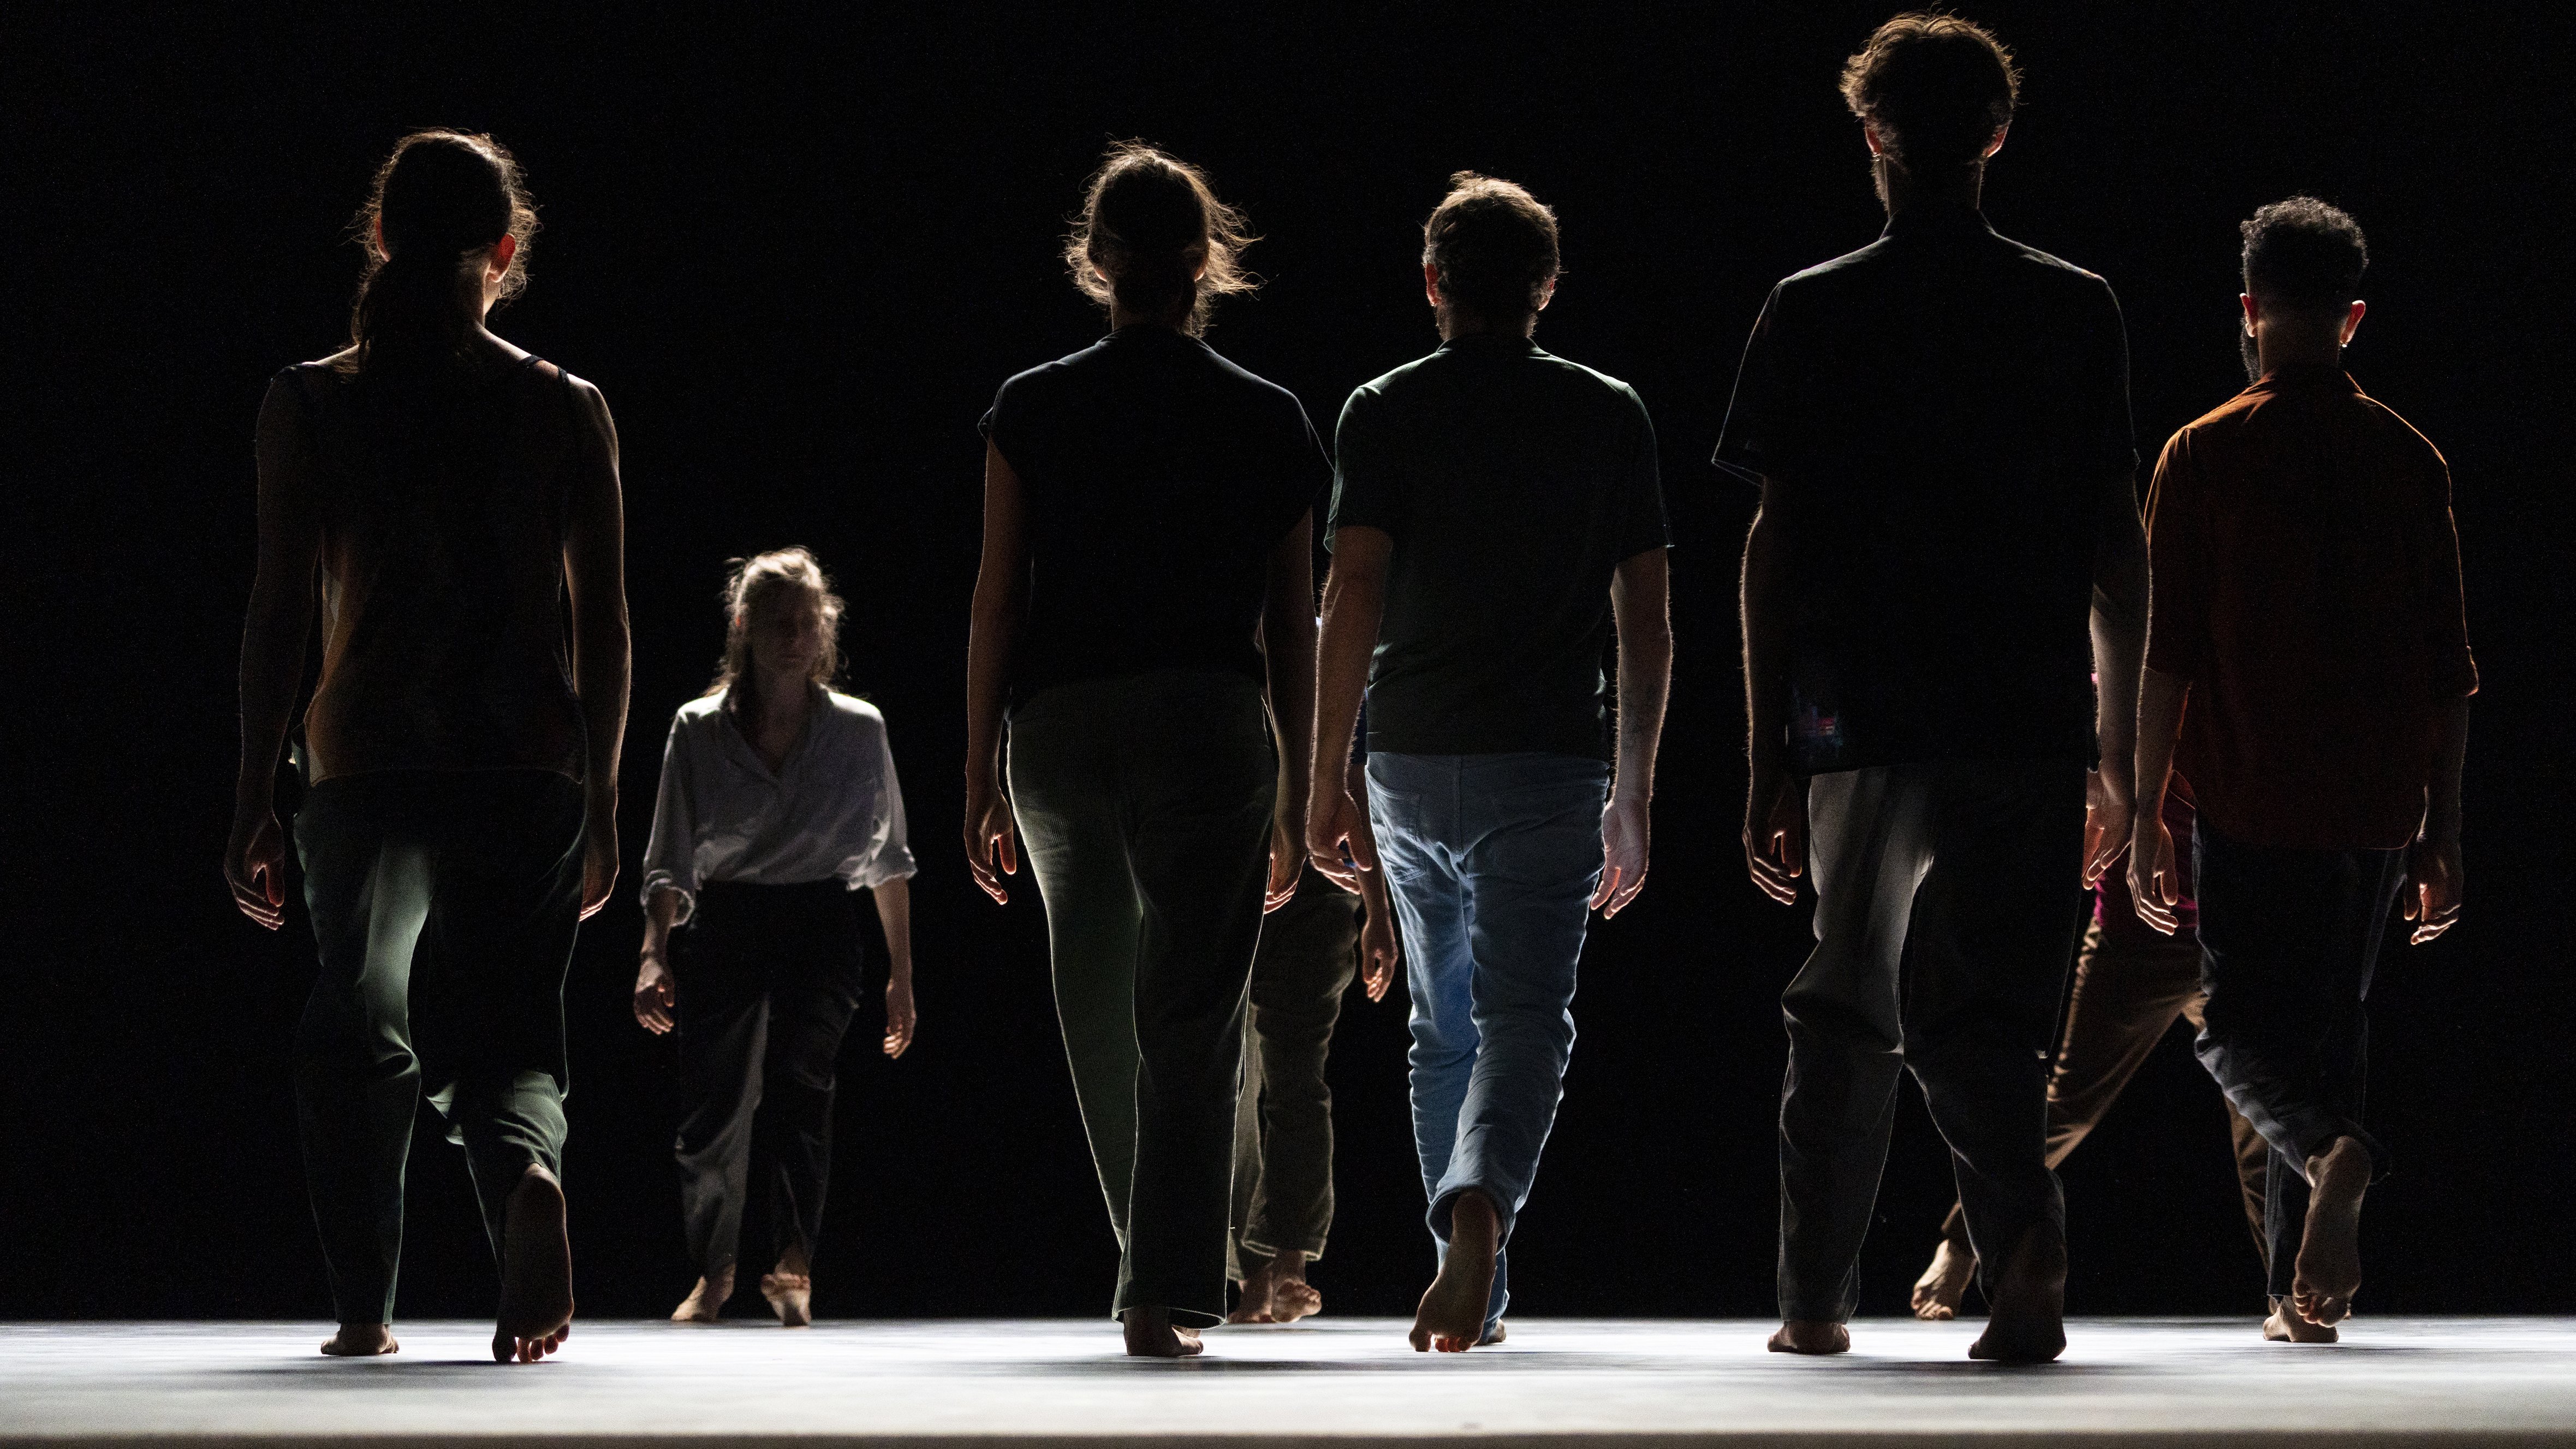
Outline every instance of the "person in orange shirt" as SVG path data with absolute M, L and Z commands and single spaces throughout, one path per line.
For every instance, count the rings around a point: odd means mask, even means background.
M 2365 1000 L 2392 901 L 2401 900 L 2418 945 L 2446 932 L 2461 911 L 2461 771 L 2476 670 L 2468 647 L 2447 464 L 2433 445 L 2344 373 L 2340 357 L 2366 313 L 2356 293 L 2368 254 L 2361 228 L 2339 208 L 2302 196 L 2261 208 L 2242 226 L 2245 332 L 2250 388 L 2175 434 L 2162 452 L 2148 500 L 2152 607 L 2140 700 L 2130 882 L 2140 916 L 2170 934 L 2182 888 L 2172 838 L 2160 819 L 2170 782 L 2199 809 L 2192 863 L 2207 997 L 2197 1052 L 2230 1101 L 2270 1143 L 2266 1223 L 2274 1340 L 2332 1342 L 2361 1282 L 2357 1229 L 2363 1194 L 2388 1157 L 2362 1123 L 2367 1037 Z

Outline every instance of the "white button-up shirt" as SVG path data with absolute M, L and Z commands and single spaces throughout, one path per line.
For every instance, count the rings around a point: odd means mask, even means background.
M 655 891 L 670 888 L 681 895 L 675 920 L 687 920 L 700 882 L 720 880 L 760 884 L 796 884 L 837 877 L 854 890 L 915 874 L 902 798 L 883 716 L 867 702 L 825 689 L 811 710 L 805 732 L 774 774 L 714 696 L 692 700 L 677 711 L 670 731 L 643 872 L 643 898 L 648 905 Z

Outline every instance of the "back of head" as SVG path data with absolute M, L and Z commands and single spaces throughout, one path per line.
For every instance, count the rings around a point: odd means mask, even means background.
M 1451 177 L 1451 190 L 1425 224 L 1423 262 L 1435 271 L 1443 303 L 1493 324 L 1508 325 L 1534 314 L 1561 268 L 1558 224 L 1553 211 L 1516 183 L 1462 170 Z
M 2362 229 L 2347 212 L 2312 197 L 2300 196 L 2263 206 L 2239 226 L 2244 240 L 2242 260 L 2244 290 L 2263 302 L 2284 310 L 2324 316 L 2340 315 L 2358 295 L 2360 280 L 2369 258 Z
M 1978 164 L 1995 137 L 2013 118 L 2021 76 L 2008 49 L 1990 31 L 1954 15 L 1908 12 L 1884 22 L 1844 64 L 1839 88 L 1853 114 L 1876 128 L 1882 149 L 1903 169 L 1918 177 Z
M 352 338 L 358 371 L 372 377 L 434 369 L 457 360 L 476 319 L 477 295 L 463 277 L 469 255 L 478 256 L 508 236 L 516 245 L 499 289 L 503 302 L 524 290 L 529 241 L 537 227 L 536 213 L 514 158 L 490 136 L 432 129 L 405 135 L 376 174 L 371 194 L 354 225 L 369 261 L 352 310 Z
M 1205 329 L 1218 297 L 1253 291 L 1260 283 L 1240 267 L 1240 255 L 1254 240 L 1241 213 L 1216 199 L 1203 172 L 1142 141 L 1116 143 L 1086 186 L 1084 203 L 1063 253 L 1076 286 L 1093 300 L 1133 316 L 1169 322 L 1194 335 Z

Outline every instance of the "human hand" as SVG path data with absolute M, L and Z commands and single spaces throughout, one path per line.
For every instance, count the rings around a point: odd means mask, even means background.
M 2124 775 L 2117 771 L 2107 774 L 2097 769 L 2088 773 L 2086 781 L 2086 814 L 2084 832 L 2083 886 L 2095 888 L 2130 843 L 2134 812 Z
M 585 828 L 583 870 L 583 890 L 580 919 L 587 920 L 603 909 L 610 899 L 619 870 L 619 848 L 613 811 L 605 814 L 594 812 Z
M 1650 861 L 1650 812 L 1647 800 L 1616 795 L 1605 806 L 1602 822 L 1604 867 L 1588 906 L 1601 911 L 1606 919 L 1614 917 L 1642 890 Z
M 1362 926 L 1359 942 L 1361 982 L 1368 1001 L 1379 1002 L 1385 998 L 1400 958 L 1400 947 L 1391 912 L 1382 908 L 1382 902 L 1373 902 Z
M 1307 857 L 1316 869 L 1347 891 L 1358 892 L 1361 871 L 1377 871 L 1380 861 L 1360 807 L 1346 789 L 1318 788 L 1312 795 L 1306 830 Z
M 2405 878 L 2400 892 L 2403 918 L 2416 923 L 2410 935 L 2410 944 L 2425 944 L 2439 937 L 2456 923 L 2461 912 L 2464 881 L 2460 844 L 2456 837 L 2445 840 L 2418 839 L 2409 846 Z
M 882 1049 L 889 1058 L 899 1058 L 913 1041 L 917 1020 L 910 976 L 907 972 L 891 976 L 886 989 L 886 1028 Z
M 1804 793 L 1784 770 L 1756 767 L 1749 787 L 1743 841 L 1749 872 L 1756 886 L 1777 903 L 1793 906 L 1797 899 L 1797 879 L 1806 869 L 1807 823 Z
M 640 1026 L 657 1035 L 669 1033 L 675 1026 L 676 985 L 659 948 L 648 945 L 641 962 L 633 994 L 633 1010 Z
M 967 790 L 964 834 L 968 864 L 976 884 L 997 903 L 1008 903 L 1008 894 L 999 877 L 1017 873 L 1015 824 L 1009 802 L 993 779 L 970 777 Z
M 1298 839 L 1294 825 L 1283 815 L 1274 815 L 1268 875 L 1265 891 L 1264 914 L 1273 913 L 1287 905 L 1294 898 L 1306 860 L 1306 853 Z
M 285 840 L 272 807 L 263 805 L 238 809 L 225 852 L 223 870 L 237 907 L 257 924 L 273 931 L 283 922 Z
M 2160 815 L 2141 805 L 2134 812 L 2130 847 L 2129 874 L 2130 893 L 2138 916 L 2154 929 L 2165 935 L 2174 935 L 2181 924 L 2176 908 L 2182 898 L 2173 840 Z

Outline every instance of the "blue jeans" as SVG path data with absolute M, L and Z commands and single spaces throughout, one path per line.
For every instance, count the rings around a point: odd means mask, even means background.
M 1495 1207 L 1504 1243 L 1525 1203 L 1558 1106 L 1575 1031 L 1570 1009 L 1592 893 L 1603 866 L 1601 820 L 1610 772 L 1598 759 L 1543 753 L 1432 755 L 1372 753 L 1368 761 L 1370 808 L 1376 839 L 1403 933 L 1411 1013 L 1410 1081 L 1416 1143 L 1429 1203 L 1427 1224 L 1445 1257 L 1453 1200 L 1468 1188 L 1479 1190 Z M 1485 1327 L 1489 1336 L 1507 1304 L 1507 1257 L 1499 1257 Z

